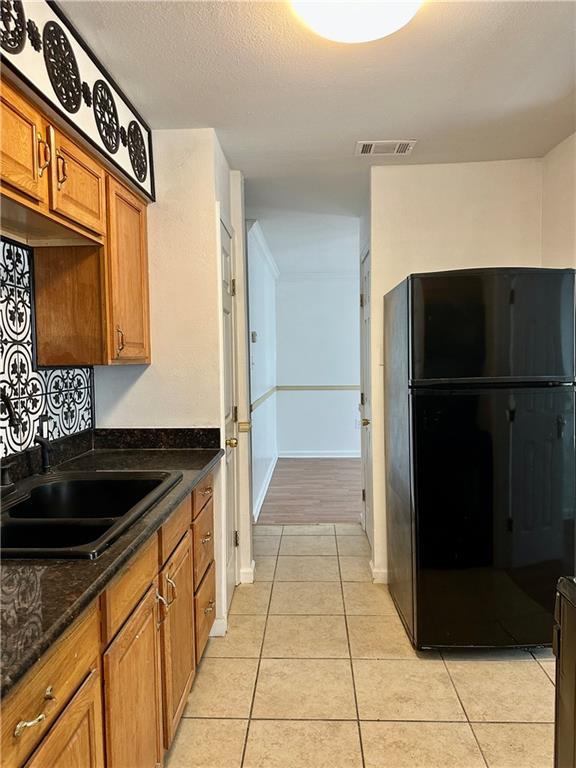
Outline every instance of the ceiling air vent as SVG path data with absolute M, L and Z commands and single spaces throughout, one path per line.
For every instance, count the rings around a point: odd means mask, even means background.
M 410 154 L 416 144 L 416 140 L 389 140 L 385 141 L 360 141 L 356 143 L 355 154 L 358 156 L 373 155 L 385 156 L 400 155 L 404 156 Z

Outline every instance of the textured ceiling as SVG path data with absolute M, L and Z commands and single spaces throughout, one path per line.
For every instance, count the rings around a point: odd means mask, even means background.
M 322 40 L 298 23 L 285 2 L 175 2 L 107 0 L 62 1 L 62 7 L 153 128 L 214 126 L 232 166 L 245 172 L 249 215 L 259 218 L 274 250 L 290 239 L 289 213 L 296 221 L 313 213 L 344 217 L 359 214 L 366 201 L 369 164 L 449 162 L 541 156 L 575 129 L 576 4 L 572 2 L 427 2 L 408 26 L 380 42 L 349 46 Z M 419 139 L 411 158 L 380 160 L 352 156 L 356 139 Z

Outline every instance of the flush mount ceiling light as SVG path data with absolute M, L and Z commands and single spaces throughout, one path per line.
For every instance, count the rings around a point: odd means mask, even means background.
M 303 0 L 290 3 L 297 17 L 315 33 L 332 41 L 346 43 L 360 43 L 376 40 L 392 34 L 407 24 L 414 17 L 424 0 L 416 1 L 410 0 L 391 2 L 379 0 Z

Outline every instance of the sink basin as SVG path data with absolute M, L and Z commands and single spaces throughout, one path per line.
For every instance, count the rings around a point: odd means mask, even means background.
M 182 478 L 181 472 L 63 472 L 32 478 L 24 482 L 4 501 L 0 529 L 0 554 L 6 558 L 96 558 L 131 525 L 158 502 L 160 498 Z
M 29 497 L 21 501 L 9 510 L 10 518 L 99 518 L 103 517 L 116 518 L 122 516 L 137 503 L 158 487 L 163 481 L 159 478 L 133 478 L 119 479 L 115 478 L 75 479 L 67 478 L 53 481 L 32 488 Z
M 54 525 L 49 523 L 31 522 L 15 523 L 8 521 L 0 527 L 0 538 L 2 551 L 13 549 L 40 549 L 51 550 L 63 548 L 75 547 L 88 544 L 98 539 L 111 527 L 112 523 L 95 525 L 71 522 L 63 525 Z

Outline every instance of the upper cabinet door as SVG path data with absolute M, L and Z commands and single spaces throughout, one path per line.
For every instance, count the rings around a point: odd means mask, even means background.
M 48 191 L 47 177 L 50 160 L 50 150 L 46 140 L 45 127 L 39 113 L 3 82 L 0 94 L 0 120 L 1 124 L 0 163 L 0 175 L 3 183 L 39 203 L 47 201 Z
M 106 220 L 105 209 L 105 170 L 81 149 L 57 130 L 50 128 L 52 158 L 51 167 L 50 206 L 52 210 L 79 225 L 99 234 L 104 233 Z
M 148 282 L 146 205 L 113 178 L 108 177 L 108 260 L 110 339 L 110 357 L 112 362 L 150 363 Z

